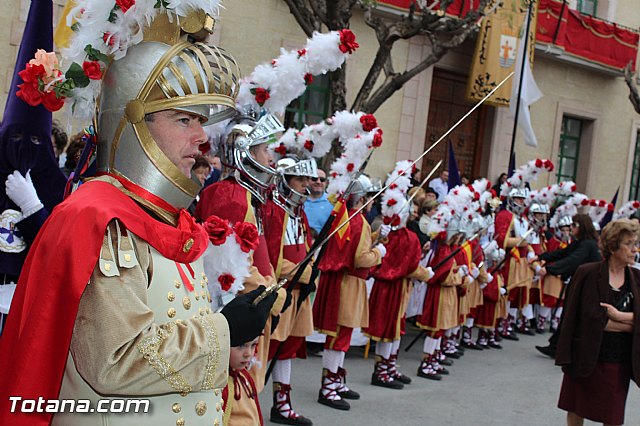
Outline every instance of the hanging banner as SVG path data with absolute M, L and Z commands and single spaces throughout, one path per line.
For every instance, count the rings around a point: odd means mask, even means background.
M 502 6 L 483 20 L 476 42 L 476 47 L 467 85 L 467 98 L 473 102 L 479 101 L 493 89 L 516 68 L 517 49 L 519 45 L 518 40 L 525 32 L 526 19 L 529 1 L 533 1 L 532 14 L 529 35 L 528 47 L 529 59 L 532 66 L 535 47 L 535 34 L 538 0 L 502 0 Z M 502 86 L 486 103 L 496 106 L 508 106 L 511 95 L 512 80 Z

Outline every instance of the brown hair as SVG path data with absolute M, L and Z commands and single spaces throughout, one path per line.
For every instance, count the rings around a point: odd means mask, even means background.
M 74 135 L 73 135 L 69 144 L 66 149 L 66 153 L 67 155 L 65 163 L 65 168 L 70 169 L 74 169 L 76 168 L 79 157 L 85 146 L 85 141 L 83 138 L 84 132 L 80 132 Z
M 577 214 L 572 217 L 573 223 L 580 229 L 576 238 L 579 240 L 598 240 L 598 236 L 592 221 L 589 215 L 585 214 Z
M 211 170 L 211 166 L 208 161 L 205 157 L 201 155 L 197 155 L 195 158 L 195 162 L 193 166 L 192 165 L 192 170 L 194 170 L 201 167 L 207 169 Z
M 425 200 L 421 203 L 420 208 L 420 214 L 422 215 L 427 213 L 427 212 L 432 210 L 438 207 L 439 203 L 435 200 Z
M 629 219 L 624 218 L 613 221 L 606 225 L 602 231 L 600 241 L 600 245 L 603 256 L 608 260 L 614 251 L 619 250 L 622 239 L 630 235 L 640 235 L 640 224 Z

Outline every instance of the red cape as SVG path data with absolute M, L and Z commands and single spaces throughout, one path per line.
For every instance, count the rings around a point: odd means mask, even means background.
M 25 262 L 11 307 L 9 318 L 0 342 L 0 425 L 49 425 L 52 413 L 10 413 L 9 396 L 19 396 L 25 399 L 58 399 L 74 324 L 80 299 L 95 267 L 108 223 L 116 218 L 130 231 L 144 240 L 166 257 L 181 263 L 189 263 L 202 256 L 208 244 L 207 232 L 182 210 L 177 228 L 154 219 L 134 201 L 111 184 L 100 181 L 93 181 L 85 184 L 55 209 L 40 231 Z M 185 253 L 183 249 L 189 238 L 193 240 L 193 247 Z
M 376 280 L 395 281 L 404 278 L 413 272 L 418 268 L 421 257 L 421 247 L 420 242 L 416 234 L 406 228 L 402 228 L 390 233 L 388 237 L 388 241 L 385 245 L 387 253 L 378 267 L 374 267 L 372 275 Z

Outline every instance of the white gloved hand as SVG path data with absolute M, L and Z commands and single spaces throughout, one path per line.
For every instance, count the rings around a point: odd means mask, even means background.
M 378 244 L 375 246 L 375 250 L 376 249 L 380 252 L 381 258 L 384 258 L 387 252 L 386 247 L 382 244 Z
M 498 263 L 504 259 L 506 255 L 506 253 L 504 249 L 499 249 L 498 254 L 498 258 L 497 256 L 498 262 Z
M 25 179 L 16 169 L 12 174 L 8 175 L 5 183 L 7 196 L 19 207 L 23 214 L 24 218 L 34 213 L 43 208 L 43 205 L 39 199 L 29 173 L 28 171 Z
M 386 238 L 389 234 L 391 230 L 391 226 L 386 224 L 382 224 L 380 227 L 380 235 L 382 238 Z
M 505 295 L 507 292 L 505 288 L 504 287 L 500 287 L 499 292 L 500 290 L 500 295 Z
M 465 265 L 463 265 L 458 268 L 458 273 L 462 279 L 463 278 L 468 274 L 468 267 Z
M 500 249 L 496 240 L 492 240 L 484 249 L 484 251 L 487 255 L 496 251 Z
M 482 290 L 487 287 L 488 283 L 484 283 L 480 285 L 480 289 Z
M 534 269 L 535 270 L 535 274 L 538 275 L 540 272 L 542 268 L 540 265 L 536 265 Z
M 431 279 L 435 274 L 431 267 L 428 267 L 426 268 L 428 275 L 427 281 Z
M 474 280 L 480 275 L 480 271 L 477 267 L 473 267 L 470 272 L 470 274 Z
M 536 257 L 536 255 L 535 253 L 531 251 L 532 252 L 528 252 L 527 257 L 527 261 L 530 263 L 532 263 Z
M 492 274 L 491 273 L 487 273 L 487 284 L 492 282 L 494 278 Z

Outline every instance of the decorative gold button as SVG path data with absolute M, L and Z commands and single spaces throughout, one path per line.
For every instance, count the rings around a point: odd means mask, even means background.
M 194 242 L 195 241 L 191 238 L 190 238 L 184 243 L 183 248 L 183 252 L 187 253 L 188 252 L 190 251 L 193 246 Z
M 111 267 L 111 264 L 109 263 L 105 263 L 104 268 L 106 271 L 110 271 Z
M 131 256 L 130 254 L 126 254 L 125 253 L 124 258 L 126 262 L 130 262 L 131 260 Z
M 176 309 L 172 308 L 169 308 L 167 312 L 168 317 L 171 318 L 175 317 L 176 313 Z
M 205 402 L 203 401 L 199 401 L 196 403 L 195 410 L 197 415 L 199 416 L 203 416 L 206 412 L 207 410 L 207 406 Z
M 200 297 L 198 293 L 196 292 L 194 292 L 194 296 L 196 301 L 199 301 L 200 299 Z
M 191 307 L 191 301 L 189 297 L 187 296 L 185 296 L 182 301 L 183 305 L 183 307 L 187 310 L 189 310 Z
M 174 403 L 172 406 L 172 411 L 175 413 L 179 413 L 181 410 L 181 405 L 178 403 Z
M 181 285 L 180 281 L 176 280 L 175 279 L 174 284 L 175 288 L 179 289 L 181 286 Z
M 201 294 L 202 299 L 204 300 L 206 299 L 206 295 L 205 291 L 202 291 Z
M 175 294 L 172 292 L 168 292 L 167 297 L 168 301 L 173 302 L 175 299 Z
M 186 422 L 184 418 L 180 417 L 182 418 L 177 419 L 176 422 L 176 426 L 184 426 Z

